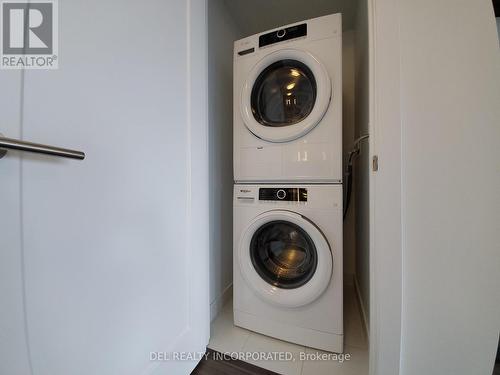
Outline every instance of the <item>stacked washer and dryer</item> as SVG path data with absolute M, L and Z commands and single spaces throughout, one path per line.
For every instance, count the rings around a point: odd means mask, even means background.
M 234 45 L 234 276 L 234 320 L 236 325 L 269 336 L 315 348 L 336 352 L 343 352 L 343 332 L 342 155 L 342 31 L 340 13 L 293 24 L 236 41 Z

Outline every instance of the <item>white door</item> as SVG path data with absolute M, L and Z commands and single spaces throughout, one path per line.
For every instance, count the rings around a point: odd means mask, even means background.
M 155 373 L 188 374 L 197 361 L 154 361 L 155 352 L 203 352 L 209 336 L 207 175 L 206 90 L 205 2 L 157 1 L 79 0 L 59 2 L 59 70 L 0 70 L 1 132 L 4 136 L 81 150 L 87 154 L 84 161 L 11 151 L 0 162 L 0 373 L 22 375 L 151 374 Z
M 500 130 L 500 52 L 491 1 L 376 0 L 368 2 L 370 17 L 370 127 L 371 151 L 378 156 L 378 169 L 370 175 L 370 242 L 370 374 L 491 375 L 497 347 L 500 323 L 499 284 L 500 255 L 498 242 L 500 202 L 499 146 Z

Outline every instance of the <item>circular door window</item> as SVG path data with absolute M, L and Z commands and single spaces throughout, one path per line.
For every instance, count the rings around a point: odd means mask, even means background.
M 266 223 L 257 230 L 252 237 L 250 245 L 250 256 L 254 267 L 257 272 L 264 280 L 270 284 L 281 288 L 290 289 L 297 288 L 307 283 L 314 274 L 317 266 L 317 252 L 314 243 L 310 237 L 302 228 L 295 224 L 287 221 L 280 220 Z
M 263 126 L 276 127 L 290 126 L 303 120 L 312 112 L 316 99 L 316 81 L 313 73 L 306 65 L 296 60 L 286 59 L 275 62 L 262 71 L 256 80 L 253 86 L 251 96 L 251 107 L 254 118 Z
M 240 239 L 237 255 L 242 276 L 249 287 L 260 297 L 268 302 L 279 306 L 294 307 L 303 306 L 317 299 L 328 286 L 331 279 L 333 263 L 333 254 L 327 241 L 318 227 L 305 217 L 293 212 L 281 210 L 272 210 L 264 213 L 256 217 L 248 226 Z
M 329 106 L 331 97 L 331 83 L 328 73 L 321 63 L 311 54 L 302 50 L 287 49 L 275 51 L 264 57 L 252 68 L 242 89 L 240 110 L 244 122 L 249 131 L 259 138 L 272 142 L 287 142 L 298 138 L 308 133 L 321 121 Z

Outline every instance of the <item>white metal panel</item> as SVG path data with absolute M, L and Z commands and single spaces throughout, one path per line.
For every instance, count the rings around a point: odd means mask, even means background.
M 269 185 L 234 185 L 234 224 L 233 228 L 234 238 L 234 297 L 235 321 L 244 327 L 264 334 L 305 345 L 332 351 L 342 351 L 343 343 L 343 294 L 342 213 L 342 185 L 314 185 L 307 184 L 301 185 L 293 184 L 286 187 L 298 187 L 307 189 L 307 202 L 281 201 L 259 201 L 259 187 L 276 188 L 284 185 Z M 274 210 L 292 211 L 307 218 L 318 228 L 327 240 L 334 259 L 332 276 L 326 290 L 313 303 L 295 308 L 281 307 L 266 301 L 249 287 L 240 270 L 239 255 L 240 240 L 250 223 L 262 214 Z
M 256 49 L 254 53 L 239 56 L 238 51 L 255 46 L 258 40 L 258 34 L 235 42 L 234 60 L 233 117 L 234 133 L 234 178 L 236 182 L 287 182 L 300 181 L 338 183 L 342 181 L 342 60 L 341 18 L 339 14 L 334 14 L 303 22 L 308 22 L 308 37 L 299 38 Z M 249 78 L 254 67 L 260 61 L 265 61 L 264 57 L 285 49 L 295 49 L 309 53 L 323 65 L 327 72 L 331 85 L 331 100 L 323 117 L 319 116 L 320 122 L 299 138 L 288 142 L 274 143 L 260 138 L 249 131 L 241 114 L 242 89 Z M 270 160 L 268 165 L 262 164 L 263 149 L 278 155 L 278 147 L 280 155 Z M 296 130 L 291 129 L 291 134 L 287 133 L 286 127 L 270 129 L 273 133 L 285 132 L 285 140 L 292 135 L 297 136 Z M 315 152 L 310 159 L 310 148 L 314 148 Z M 325 104 L 329 95 L 325 95 L 322 99 Z M 302 124 L 293 125 L 302 129 Z M 258 161 L 253 164 L 253 159 Z

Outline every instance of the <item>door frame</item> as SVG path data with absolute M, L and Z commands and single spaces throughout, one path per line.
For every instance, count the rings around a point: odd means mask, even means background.
M 207 319 L 188 319 L 191 324 L 189 328 L 192 338 L 189 342 L 197 342 L 199 347 L 205 349 L 210 337 L 209 262 L 209 155 L 208 138 L 209 132 L 208 109 L 208 47 L 207 0 L 198 1 L 194 0 L 187 0 L 187 51 L 188 71 L 186 84 L 187 88 L 187 120 L 188 124 L 187 139 L 189 145 L 186 157 L 188 167 L 187 176 L 187 185 L 189 190 L 187 206 L 187 248 L 190 252 L 189 257 L 191 264 L 187 265 L 190 274 L 200 274 L 205 281 L 203 290 L 199 290 L 199 284 L 190 283 L 189 304 L 196 307 L 189 311 L 201 312 Z
M 208 141 L 209 131 L 208 108 L 208 17 L 207 0 L 186 0 L 186 7 L 186 45 L 187 76 L 186 84 L 187 150 L 185 157 L 187 162 L 186 181 L 187 188 L 186 221 L 186 248 L 189 253 L 188 258 L 191 262 L 185 265 L 187 272 L 187 276 L 185 282 L 189 284 L 189 294 L 188 299 L 189 313 L 196 312 L 196 316 L 192 315 L 188 317 L 189 326 L 183 331 L 176 343 L 176 350 L 188 353 L 205 353 L 210 337 L 209 246 L 209 153 Z M 186 361 L 166 361 L 153 364 L 153 368 L 147 373 L 153 375 L 160 375 L 166 372 L 175 373 L 190 373 L 199 362 L 195 359 Z M 203 288 L 189 277 L 192 273 L 204 279 Z
M 379 170 L 370 172 L 370 309 L 369 375 L 399 375 L 400 369 L 402 299 L 402 251 L 403 247 L 402 214 L 402 151 L 402 131 L 400 102 L 399 25 L 397 0 L 364 0 L 368 5 L 369 83 L 369 137 L 370 160 L 377 155 L 379 162 Z M 197 104 L 196 96 L 201 93 L 206 96 L 206 76 L 196 84 L 202 84 L 203 90 L 191 90 L 192 102 Z M 205 165 L 197 154 L 197 166 Z M 205 73 L 208 66 L 207 59 L 203 59 Z M 201 102 L 206 103 L 207 97 L 198 97 Z M 201 236 L 193 240 L 202 245 Z M 192 161 L 192 171 L 196 170 Z M 193 222 L 189 227 L 196 228 Z M 193 192 L 192 197 L 199 199 Z M 208 299 L 205 308 L 209 307 Z
M 369 371 L 370 375 L 399 375 L 400 369 L 402 298 L 402 255 L 403 243 L 402 218 L 402 131 L 400 97 L 400 61 L 398 5 L 396 0 L 368 0 L 369 78 L 369 102 L 370 162 L 375 155 L 378 159 L 378 171 L 370 170 L 370 316 Z

